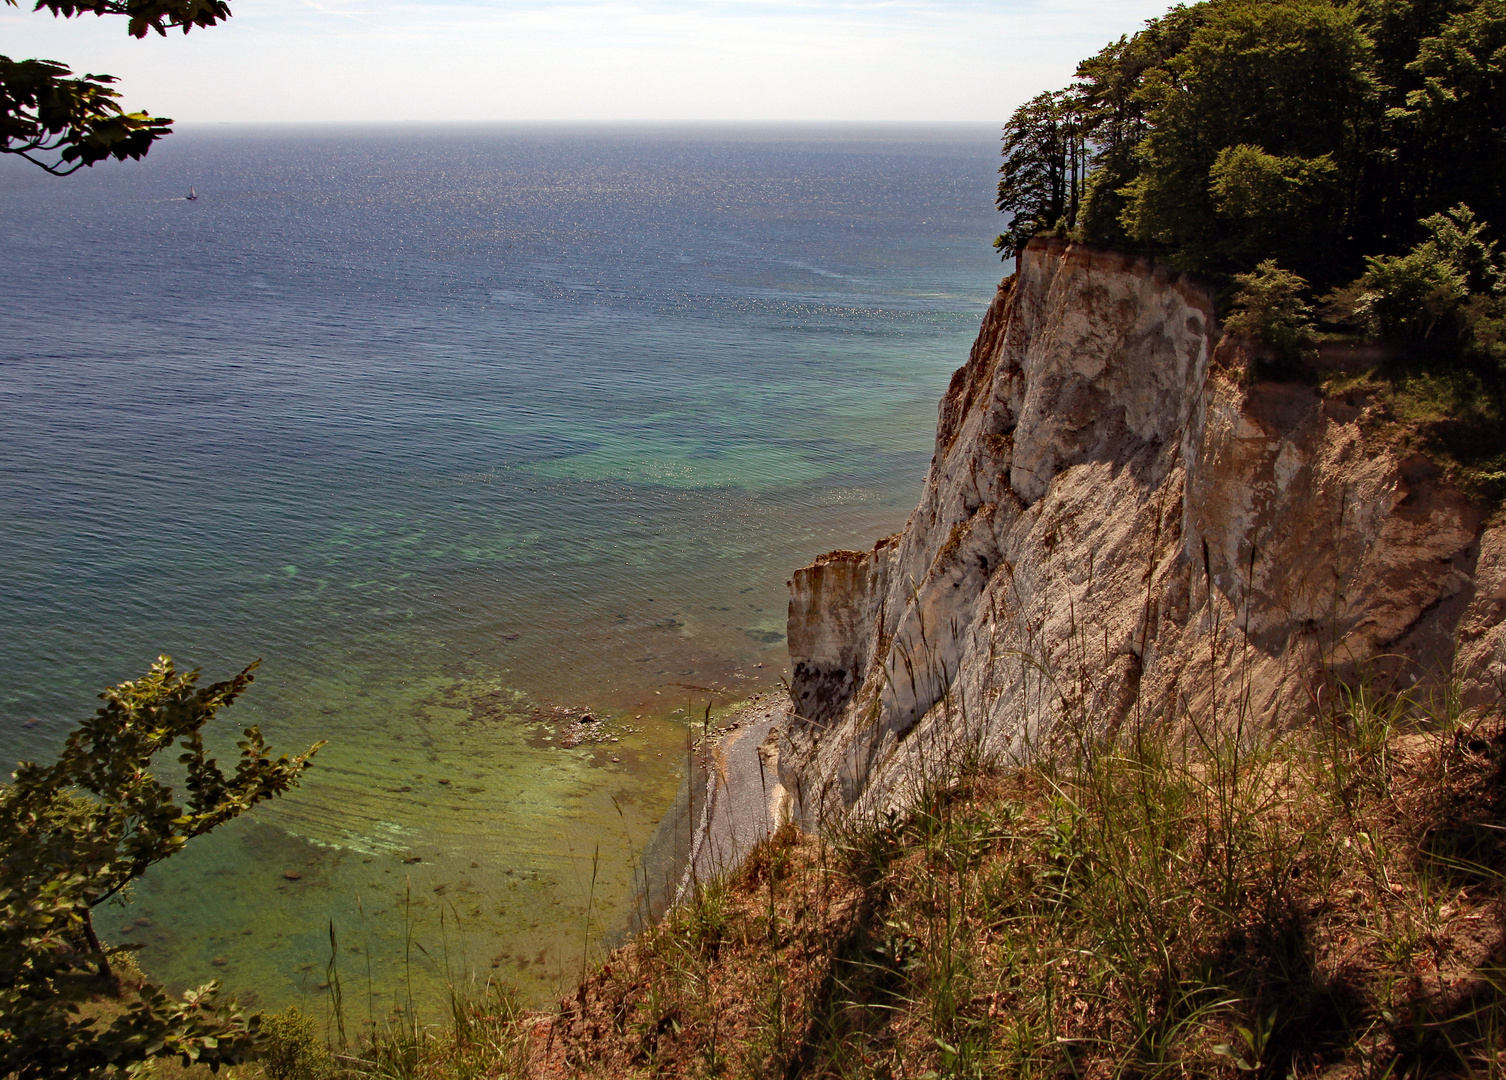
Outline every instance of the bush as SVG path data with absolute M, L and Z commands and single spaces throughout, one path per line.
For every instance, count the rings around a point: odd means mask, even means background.
M 1296 360 L 1312 355 L 1316 340 L 1311 309 L 1300 297 L 1307 284 L 1303 277 L 1279 267 L 1274 260 L 1265 260 L 1259 264 L 1254 272 L 1235 276 L 1238 288 L 1233 301 L 1234 311 L 1224 323 L 1228 332 L 1268 347 L 1282 360 Z
M 1430 216 L 1419 223 L 1430 233 L 1426 244 L 1431 246 L 1454 270 L 1463 276 L 1469 293 L 1473 295 L 1499 295 L 1506 278 L 1499 265 L 1495 242 L 1484 239 L 1485 223 L 1476 221 L 1472 210 L 1462 203 L 1448 211 Z
M 1330 295 L 1328 312 L 1338 320 L 1356 325 L 1373 338 L 1429 339 L 1446 329 L 1456 338 L 1469 338 L 1476 324 L 1484 326 L 1491 313 L 1474 301 L 1497 296 L 1503 287 L 1503 274 L 1498 262 L 1495 243 L 1484 239 L 1484 224 L 1476 221 L 1469 207 L 1461 203 L 1445 213 L 1435 214 L 1419 222 L 1429 236 L 1404 255 L 1366 257 L 1367 270 L 1360 278 Z
M 269 1080 L 332 1080 L 336 1073 L 335 1063 L 325 1042 L 316 1032 L 314 1022 L 294 1006 L 283 1012 L 263 1015 L 261 1026 L 265 1041 L 261 1064 Z
M 1506 298 L 1491 296 L 1473 296 L 1464 306 L 1460 315 L 1467 330 L 1470 354 L 1492 365 L 1498 374 L 1506 375 Z
M 1336 294 L 1341 309 L 1348 306 L 1348 320 L 1359 326 L 1370 336 L 1383 338 L 1425 339 L 1431 337 L 1442 322 L 1455 314 L 1468 296 L 1467 280 L 1434 247 L 1426 242 L 1403 256 L 1366 257 L 1367 271 L 1350 289 Z

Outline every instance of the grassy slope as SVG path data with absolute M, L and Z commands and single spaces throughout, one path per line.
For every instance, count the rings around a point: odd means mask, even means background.
M 1270 1076 L 1497 1075 L 1506 1051 L 1506 975 L 1501 904 L 1506 857 L 1506 732 L 1498 715 L 1428 715 L 1355 696 L 1319 726 L 1260 739 L 1193 725 L 1175 736 L 1146 732 L 1050 766 L 982 770 L 925 794 L 914 809 L 822 839 L 784 833 L 759 851 L 734 882 L 710 886 L 662 925 L 611 957 L 556 1017 L 536 1028 L 532 1076 L 1209 1076 L 1256 1072 Z

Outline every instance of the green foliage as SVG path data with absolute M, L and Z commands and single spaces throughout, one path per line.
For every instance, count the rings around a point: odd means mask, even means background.
M 1506 280 L 1495 245 L 1468 206 L 1462 204 L 1419 222 L 1427 237 L 1403 255 L 1369 257 L 1361 277 L 1327 295 L 1326 315 L 1334 321 L 1351 325 L 1370 337 L 1408 343 L 1404 355 L 1350 380 L 1347 388 L 1371 396 L 1383 416 L 1399 422 L 1423 451 L 1449 468 L 1455 481 L 1476 497 L 1495 504 L 1506 496 L 1506 294 Z
M 228 19 L 231 14 L 228 4 L 221 0 L 36 0 L 34 10 L 47 9 L 55 15 L 67 18 L 89 14 L 97 16 L 120 15 L 128 17 L 128 34 L 139 39 L 152 32 L 164 37 L 171 29 L 179 29 L 185 34 L 194 28 L 206 28 Z M 17 0 L 6 0 L 14 6 Z
M 113 156 L 120 160 L 143 157 L 154 140 L 171 132 L 170 121 L 143 113 L 123 113 L 116 101 L 119 95 L 109 87 L 115 80 L 109 76 L 71 77 L 70 69 L 53 61 L 37 60 L 14 61 L 0 55 L 0 150 L 25 157 L 59 176 Z M 32 155 L 57 153 L 58 161 L 53 163 Z
M 1028 102 L 1007 127 L 998 205 L 1014 217 L 996 245 L 1008 255 L 1041 231 L 1149 253 L 1161 261 L 1237 287 L 1227 328 L 1268 348 L 1261 358 L 1288 364 L 1311 357 L 1318 338 L 1304 289 L 1325 295 L 1323 319 L 1408 348 L 1375 371 L 1393 418 L 1417 420 L 1405 437 L 1475 477 L 1455 476 L 1480 491 L 1500 489 L 1506 457 L 1506 268 L 1498 254 L 1498 228 L 1506 216 L 1506 0 L 1207 0 L 1173 10 L 1079 64 L 1074 85 Z
M 1497 0 L 1206 0 L 1171 11 L 1080 64 L 1073 85 L 1024 105 L 1006 130 L 1000 208 L 1015 216 L 1000 246 L 1016 251 L 1034 230 L 1066 228 L 1085 240 L 1147 250 L 1175 265 L 1219 277 L 1247 270 L 1270 257 L 1325 289 L 1353 278 L 1367 256 L 1399 256 L 1424 236 L 1417 222 L 1465 201 L 1490 222 L 1506 221 L 1506 143 L 1501 131 L 1506 112 L 1506 5 Z M 1076 142 L 1062 140 L 1065 123 Z
M 282 1012 L 262 1015 L 261 1028 L 265 1041 L 261 1056 L 261 1065 L 269 1080 L 332 1080 L 336 1073 L 335 1064 L 327 1043 L 317 1034 L 314 1022 L 295 1006 Z
M 1496 250 L 1496 242 L 1486 239 L 1484 222 L 1478 222 L 1469 206 L 1462 203 L 1445 212 L 1432 215 L 1419 223 L 1428 233 L 1427 243 L 1457 272 L 1463 276 L 1467 290 L 1474 294 L 1499 294 L 1506 281 Z
M 1310 355 L 1316 342 L 1311 308 L 1301 298 L 1307 283 L 1300 276 L 1282 269 L 1272 260 L 1264 260 L 1252 273 L 1237 275 L 1235 280 L 1239 287 L 1234 299 L 1234 311 L 1224 323 L 1229 332 L 1272 348 L 1280 359 L 1293 360 Z
M 1357 283 L 1358 289 L 1350 303 L 1350 317 L 1371 336 L 1422 339 L 1430 337 L 1441 322 L 1458 310 L 1468 293 L 1466 279 L 1428 243 L 1400 256 L 1373 256 L 1366 259 L 1367 270 Z
M 1484 224 L 1476 221 L 1470 208 L 1462 203 L 1444 213 L 1435 214 L 1419 222 L 1428 237 L 1402 256 L 1367 256 L 1364 275 L 1331 295 L 1329 310 L 1338 320 L 1350 322 L 1374 337 L 1424 340 L 1446 326 L 1455 338 L 1469 338 L 1473 321 L 1480 320 L 1482 332 L 1493 333 L 1489 326 L 1494 308 L 1489 302 L 1502 288 L 1504 278 L 1493 241 L 1485 239 Z
M 996 207 L 1011 216 L 1010 228 L 996 239 L 993 245 L 1005 258 L 1015 253 L 1033 234 L 1055 228 L 1070 229 L 1075 225 L 1090 159 L 1085 139 L 1085 117 L 1078 99 L 1066 91 L 1041 94 L 1015 111 L 1005 129 L 1003 153 L 1006 161 L 997 190 Z
M 1273 233 L 1264 219 L 1284 213 L 1288 232 L 1326 231 L 1318 196 L 1337 170 L 1334 159 L 1307 164 L 1347 150 L 1346 118 L 1360 107 L 1370 88 L 1365 69 L 1366 42 L 1352 9 L 1310 1 L 1256 4 L 1235 2 L 1210 4 L 1207 21 L 1192 34 L 1185 48 L 1143 77 L 1140 93 L 1147 106 L 1148 131 L 1139 148 L 1140 173 L 1129 183 L 1122 223 L 1131 238 L 1171 247 L 1178 260 L 1199 266 L 1214 265 L 1249 245 L 1248 223 L 1221 221 L 1216 202 L 1214 169 L 1225 149 L 1242 148 L 1234 159 L 1223 157 L 1224 187 L 1232 194 L 1253 185 L 1232 183 L 1233 161 L 1246 165 L 1233 173 L 1252 179 L 1264 175 L 1269 203 L 1239 208 L 1254 213 L 1258 233 Z M 1284 243 L 1258 253 L 1290 257 L 1298 244 Z M 1264 156 L 1253 160 L 1251 148 Z
M 0 153 L 16 154 L 56 175 L 66 175 L 112 157 L 118 160 L 142 158 L 156 140 L 170 133 L 172 120 L 142 112 L 125 113 L 119 105 L 113 77 L 104 74 L 75 77 L 66 65 L 50 60 L 16 60 L 0 55 Z M 212 26 L 230 17 L 229 6 L 222 0 L 36 0 L 34 10 L 47 10 L 59 17 L 121 15 L 128 17 L 128 34 L 140 39 L 152 30 L 162 37 L 170 30 Z M 18 0 L 4 0 L 15 7 Z
M 1331 153 L 1312 158 L 1296 156 L 1283 157 L 1267 154 L 1257 146 L 1242 144 L 1220 150 L 1210 171 L 1209 189 L 1218 221 L 1234 223 L 1244 242 L 1240 252 L 1263 252 L 1281 245 L 1292 224 L 1306 221 L 1329 200 L 1338 170 Z
M 218 983 L 210 983 L 174 1002 L 158 987 L 144 984 L 107 1025 L 80 1010 L 99 995 L 120 998 L 121 985 L 92 926 L 91 908 L 119 894 L 152 865 L 182 849 L 187 842 L 295 785 L 322 742 L 298 757 L 272 758 L 257 727 L 245 728 L 235 771 L 227 776 L 206 752 L 202 728 L 251 684 L 254 665 L 228 681 L 198 688 L 198 671 L 180 675 L 166 656 L 159 658 L 145 677 L 109 688 L 100 695 L 105 704 L 68 737 L 58 761 L 46 767 L 23 761 L 0 793 L 0 907 L 6 914 L 0 926 L 0 1073 L 21 1079 L 107 1077 L 153 1057 L 174 1056 L 215 1066 L 241 1060 L 256 1041 L 256 1022 L 217 1002 Z M 177 744 L 185 799 L 149 771 L 155 756 Z
M 1482 361 L 1499 376 L 1506 377 L 1506 300 L 1499 296 L 1472 296 L 1464 306 L 1462 316 L 1469 329 L 1469 347 L 1476 360 Z
M 1125 186 L 1135 177 L 1140 166 L 1139 148 L 1150 127 L 1142 84 L 1147 74 L 1159 68 L 1186 47 L 1193 33 L 1207 20 L 1207 5 L 1177 6 L 1161 18 L 1147 23 L 1145 29 L 1131 38 L 1123 37 L 1079 65 L 1074 93 L 1081 97 L 1089 120 L 1087 135 L 1094 150 L 1093 168 L 1088 177 L 1078 227 L 1088 240 L 1124 244 L 1126 237 L 1120 221 L 1126 205 Z
M 1488 221 L 1506 221 L 1506 194 L 1499 181 L 1506 167 L 1506 144 L 1501 137 L 1501 124 L 1506 108 L 1506 7 L 1499 0 L 1485 1 L 1449 6 L 1453 12 L 1433 34 L 1422 38 L 1398 83 L 1405 96 L 1386 116 L 1419 159 L 1409 163 L 1412 169 L 1434 172 L 1432 205 L 1441 207 L 1464 201 L 1476 207 Z M 1416 216 L 1427 212 L 1419 205 Z
M 513 990 L 490 981 L 483 985 L 463 984 L 450 987 L 450 1016 L 448 1025 L 432 1026 L 419 1024 L 413 1015 L 375 1027 L 350 1056 L 342 1056 L 340 1075 L 355 1080 L 499 1080 L 533 1075 L 528 1068 L 530 1053 L 530 1029 L 523 1024 L 523 1008 Z M 287 1080 L 314 1080 L 294 1073 Z

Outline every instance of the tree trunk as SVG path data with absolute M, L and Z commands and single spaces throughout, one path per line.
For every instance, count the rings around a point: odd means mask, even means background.
M 87 909 L 83 912 L 83 928 L 86 939 L 97 965 L 97 974 L 107 984 L 111 997 L 118 997 L 120 992 L 120 984 L 110 965 L 104 949 L 97 936 L 92 924 L 92 911 Z

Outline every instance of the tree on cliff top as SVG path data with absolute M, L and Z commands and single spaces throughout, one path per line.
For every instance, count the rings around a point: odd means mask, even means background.
M 1369 255 L 1400 253 L 1422 238 L 1418 221 L 1465 202 L 1487 223 L 1506 222 L 1506 7 L 1504 0 L 1209 0 L 1174 10 L 1081 63 L 1073 86 L 1046 97 L 1079 120 L 1081 146 L 1061 146 L 1038 122 L 1038 98 L 1017 110 L 1006 128 L 999 206 L 1023 224 L 1006 235 L 1005 254 L 1017 249 L 1037 227 L 1054 227 L 1084 239 L 1146 250 L 1175 265 L 1221 276 L 1249 270 L 1270 257 L 1323 288 L 1351 279 Z M 1070 173 L 1074 157 L 1087 163 L 1080 200 L 1054 203 L 1026 182 L 1037 172 Z
M 1067 90 L 1041 94 L 1018 109 L 1005 131 L 1003 153 L 1006 160 L 995 203 L 1000 211 L 1013 215 L 1009 229 L 995 240 L 996 250 L 1014 251 L 1038 232 L 1075 221 L 1082 198 L 1084 182 L 1090 166 L 1089 148 L 1085 138 L 1087 123 L 1080 100 Z
M 151 866 L 183 849 L 186 843 L 295 785 L 322 742 L 299 756 L 273 758 L 256 726 L 245 728 L 235 771 L 227 776 L 206 752 L 202 728 L 251 684 L 254 664 L 230 680 L 198 688 L 198 671 L 180 675 L 164 655 L 145 677 L 104 690 L 104 706 L 69 736 L 59 759 L 49 767 L 23 762 L 0 792 L 0 1046 L 0 1075 L 29 1080 L 117 1076 L 151 1058 L 173 1056 L 214 1066 L 239 1062 L 257 1041 L 257 1021 L 217 1002 L 217 981 L 172 1001 L 160 987 L 145 984 L 106 1026 L 96 1016 L 80 1016 L 81 1007 L 98 996 L 120 998 L 121 987 L 92 923 L 92 908 L 118 895 Z M 177 758 L 185 799 L 149 771 L 154 756 L 176 745 L 183 751 Z
M 61 62 L 36 59 L 16 60 L 0 55 L 0 153 L 16 154 L 56 175 L 66 175 L 111 157 L 121 160 L 142 158 L 156 140 L 170 133 L 172 120 L 142 112 L 125 113 L 120 107 L 112 76 L 88 74 L 77 76 Z M 46 9 L 59 17 L 120 15 L 128 17 L 127 32 L 139 39 L 151 31 L 165 37 L 169 30 L 211 26 L 231 17 L 225 0 L 36 0 L 34 10 Z M 12 7 L 19 0 L 3 0 Z

